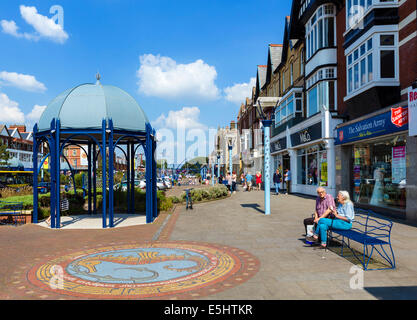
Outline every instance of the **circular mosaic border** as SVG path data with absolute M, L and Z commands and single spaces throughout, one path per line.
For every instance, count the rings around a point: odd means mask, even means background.
M 255 256 L 241 249 L 216 244 L 185 241 L 158 241 L 156 242 L 144 242 L 132 244 L 111 246 L 75 252 L 36 265 L 27 274 L 29 282 L 36 286 L 55 293 L 84 298 L 107 299 L 139 299 L 143 298 L 154 299 L 172 298 L 181 299 L 191 299 L 216 293 L 243 283 L 257 273 L 259 269 L 259 261 Z M 144 283 L 124 283 L 94 282 L 74 276 L 67 272 L 67 267 L 75 261 L 99 254 L 122 250 L 147 249 L 151 248 L 166 249 L 178 249 L 192 252 L 205 257 L 209 263 L 205 264 L 195 273 L 163 281 Z M 51 286 L 50 284 L 56 274 L 54 270 L 55 266 L 60 266 L 62 276 L 60 286 Z

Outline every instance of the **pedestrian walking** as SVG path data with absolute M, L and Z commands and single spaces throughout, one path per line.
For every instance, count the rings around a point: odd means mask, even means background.
M 277 195 L 279 195 L 279 186 L 281 182 L 282 177 L 280 172 L 279 169 L 277 169 L 273 176 L 273 181 L 275 186 L 276 194 Z
M 253 178 L 251 174 L 249 172 L 246 176 L 246 179 L 247 191 L 251 191 L 252 183 L 252 178 Z
M 289 194 L 290 193 L 291 177 L 291 173 L 289 169 L 285 169 L 284 180 L 286 184 L 286 194 Z
M 232 175 L 232 193 L 236 193 L 237 179 L 237 177 L 236 172 L 233 172 Z
M 230 173 L 231 172 L 227 172 L 226 178 L 227 182 L 227 186 L 228 190 L 232 193 L 233 192 L 232 189 L 232 177 Z
M 256 174 L 256 180 L 257 190 L 260 191 L 261 189 L 262 180 L 262 176 L 261 172 L 258 171 Z

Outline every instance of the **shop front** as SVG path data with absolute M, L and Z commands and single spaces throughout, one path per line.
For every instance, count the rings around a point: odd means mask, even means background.
M 382 110 L 352 123 L 345 123 L 337 128 L 335 144 L 337 145 L 336 168 L 336 174 L 341 188 L 349 190 L 352 200 L 359 206 L 372 209 L 376 211 L 405 218 L 407 206 L 407 165 L 408 115 L 408 106 L 398 106 Z
M 285 189 L 284 179 L 283 178 L 285 170 L 285 169 L 289 169 L 290 171 L 290 159 L 289 154 L 287 148 L 287 139 L 285 135 L 284 137 L 271 142 L 271 154 L 273 161 L 273 173 L 275 173 L 277 169 L 279 169 L 281 173 L 282 177 L 282 181 L 280 187 L 281 191 Z
M 293 152 L 293 156 L 296 164 L 293 171 L 293 183 L 292 181 L 293 192 L 311 195 L 317 195 L 316 191 L 319 186 L 323 186 L 327 189 L 329 187 L 328 166 L 328 144 L 323 140 L 322 129 L 322 122 L 319 122 L 290 135 Z

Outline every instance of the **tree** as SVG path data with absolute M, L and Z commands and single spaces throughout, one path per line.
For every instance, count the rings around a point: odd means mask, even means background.
M 4 145 L 0 140 L 0 167 L 3 167 L 8 165 L 8 160 L 11 158 L 10 155 L 9 151 L 7 151 L 7 145 Z

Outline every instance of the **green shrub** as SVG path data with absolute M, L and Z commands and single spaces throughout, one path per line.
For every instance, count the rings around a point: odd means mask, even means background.
M 80 188 L 81 190 L 82 186 L 82 178 L 83 174 L 81 173 L 77 173 L 79 174 L 75 174 L 74 178 L 75 180 L 76 188 Z
M 181 199 L 179 197 L 175 196 L 171 196 L 170 198 L 172 199 L 172 203 L 177 204 L 177 203 L 181 203 Z

